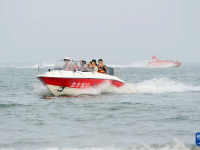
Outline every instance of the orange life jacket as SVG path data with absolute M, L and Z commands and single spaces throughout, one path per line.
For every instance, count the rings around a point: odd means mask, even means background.
M 97 65 L 91 65 L 90 68 L 90 70 L 94 70 L 94 67 Z
M 72 63 L 68 62 L 66 68 L 67 71 L 71 70 L 70 69 L 70 64 Z
M 87 67 L 89 66 L 87 65 L 86 64 L 82 70 L 83 71 L 88 71 Z
M 82 67 L 82 66 L 81 64 L 78 68 L 80 71 Z
M 73 68 L 74 70 L 78 70 L 78 66 L 74 66 Z
M 106 74 L 106 72 L 105 65 L 102 66 L 103 65 L 99 66 L 101 65 L 98 65 L 98 73 Z

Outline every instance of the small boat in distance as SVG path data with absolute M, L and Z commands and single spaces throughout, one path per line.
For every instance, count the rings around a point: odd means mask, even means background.
M 162 61 L 162 60 L 157 59 L 156 58 L 156 56 L 153 56 L 152 59 L 155 59 L 157 60 L 155 61 L 149 62 L 149 66 L 152 67 L 179 67 L 182 63 L 177 61 L 165 60 Z

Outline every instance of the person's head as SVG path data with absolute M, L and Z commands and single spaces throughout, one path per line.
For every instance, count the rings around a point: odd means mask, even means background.
M 94 58 L 92 61 L 92 65 L 96 65 L 96 60 Z
M 82 66 L 86 64 L 86 61 L 84 59 L 81 63 Z
M 102 65 L 103 64 L 103 60 L 101 59 L 99 59 L 98 62 L 99 65 Z
M 65 61 L 70 61 L 69 57 L 65 57 L 64 60 Z
M 82 65 L 86 62 L 83 60 L 82 60 L 80 61 L 80 65 Z

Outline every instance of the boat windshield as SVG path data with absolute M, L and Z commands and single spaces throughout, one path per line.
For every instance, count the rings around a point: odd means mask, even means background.
M 88 66 L 88 65 L 84 63 L 84 65 L 82 62 L 78 61 L 58 61 L 54 67 L 53 70 L 58 70 L 73 71 L 79 71 L 86 72 L 90 72 L 91 70 Z

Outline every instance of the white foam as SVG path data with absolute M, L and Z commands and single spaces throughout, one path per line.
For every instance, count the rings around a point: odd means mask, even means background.
M 194 86 L 189 84 L 171 80 L 167 78 L 153 78 L 155 79 L 148 80 L 142 81 L 144 82 L 132 83 L 127 83 L 123 86 L 118 88 L 110 85 L 110 84 L 107 83 L 103 84 L 96 88 L 88 89 L 88 91 L 84 91 L 90 94 L 92 90 L 94 94 L 95 93 L 97 94 L 106 93 L 172 93 L 170 92 L 175 93 L 181 92 L 179 93 L 186 92 L 191 92 L 200 91 L 200 86 Z
M 51 95 L 52 93 L 44 86 L 40 83 L 35 83 L 32 85 L 33 89 L 33 93 L 40 96 L 47 95 Z
M 120 87 L 117 91 L 117 92 L 128 93 L 166 93 L 173 92 L 171 93 L 178 92 L 187 92 L 196 91 L 200 91 L 200 86 L 194 86 L 189 84 L 176 81 L 171 80 L 167 78 L 153 78 L 155 79 L 147 80 L 146 80 L 142 82 L 134 83 L 130 83 L 126 84 L 122 87 Z
M 194 91 L 200 92 L 200 86 L 195 86 L 188 84 L 171 80 L 167 78 L 158 78 L 160 79 L 154 78 L 155 79 L 148 80 L 142 81 L 144 82 L 132 83 L 127 83 L 123 86 L 118 88 L 113 86 L 107 82 L 107 83 L 102 84 L 95 88 L 81 89 L 83 90 L 77 91 L 72 95 L 83 95 L 81 94 L 97 95 L 111 93 L 126 93 L 130 94 L 135 93 L 173 93 L 192 92 L 196 92 Z
M 165 144 L 161 144 L 145 145 L 139 145 L 124 147 L 112 147 L 114 146 L 106 147 L 94 147 L 78 148 L 64 148 L 54 147 L 40 148 L 34 149 L 37 150 L 191 150 L 194 148 L 190 145 L 187 145 L 182 142 L 181 142 L 177 140 L 173 140 L 175 141 Z M 3 150 L 16 150 L 14 149 L 0 149 Z M 24 150 L 34 150 L 29 148 L 30 149 L 21 149 Z
M 49 63 L 43 63 L 42 65 L 40 64 L 36 64 L 32 66 L 29 67 L 32 68 L 38 68 L 38 66 L 40 66 L 44 68 L 47 67 L 52 67 L 56 65 L 53 63 L 47 64 Z

